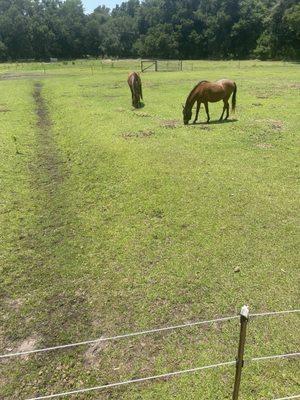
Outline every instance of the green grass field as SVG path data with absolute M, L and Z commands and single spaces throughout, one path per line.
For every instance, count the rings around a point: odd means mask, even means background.
M 299 65 L 290 63 L 236 62 L 187 62 L 184 72 L 150 72 L 142 75 L 145 107 L 136 111 L 132 109 L 126 74 L 139 63 L 126 61 L 117 68 L 101 67 L 95 62 L 46 65 L 40 64 L 0 64 L 0 148 L 1 152 L 0 251 L 0 293 L 1 297 L 0 354 L 38 348 L 223 316 L 237 314 L 243 304 L 248 304 L 252 313 L 276 310 L 299 309 L 299 232 L 297 226 L 299 211 L 299 96 L 300 82 Z M 237 320 L 228 322 L 82 347 L 0 361 L 0 398 L 18 400 L 234 360 L 237 352 L 239 325 Z M 72 396 L 77 399 L 191 399 L 216 400 L 231 399 L 235 366 L 228 366 L 158 381 Z M 299 374 L 300 363 L 299 358 L 245 364 L 241 389 L 240 400 L 269 400 L 300 393 Z M 237 111 L 227 123 L 215 123 L 222 111 L 222 103 L 210 104 L 211 124 L 182 125 L 182 105 L 193 85 L 202 79 L 216 80 L 222 78 L 234 79 L 237 84 Z M 254 319 L 249 325 L 245 358 L 299 351 L 300 317 L 295 315 Z M 203 107 L 200 112 L 200 122 L 206 121 Z

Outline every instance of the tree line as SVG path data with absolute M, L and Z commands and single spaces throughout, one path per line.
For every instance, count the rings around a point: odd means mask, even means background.
M 300 0 L 128 0 L 111 10 L 104 6 L 99 6 L 90 14 L 86 15 L 81 0 L 0 0 L 0 61 L 27 59 L 46 60 L 52 57 L 67 59 L 84 57 L 88 55 L 98 57 L 142 57 L 172 59 L 244 59 L 253 57 L 263 59 L 300 59 Z

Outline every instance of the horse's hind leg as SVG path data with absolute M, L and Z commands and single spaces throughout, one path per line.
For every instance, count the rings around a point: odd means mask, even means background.
M 230 108 L 228 100 L 227 99 L 226 108 L 226 115 L 225 120 L 227 120 L 229 116 L 229 108 Z
M 224 104 L 223 107 L 223 111 L 221 116 L 219 120 L 220 121 L 222 121 L 224 114 L 225 111 L 227 107 L 226 102 L 227 101 L 223 100 Z M 228 102 L 227 103 L 228 105 Z
M 207 116 L 207 123 L 209 123 L 210 119 L 208 106 L 208 102 L 206 102 L 204 103 Z

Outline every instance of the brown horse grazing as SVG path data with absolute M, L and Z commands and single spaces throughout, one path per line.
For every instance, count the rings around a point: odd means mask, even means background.
M 185 126 L 189 122 L 192 116 L 192 108 L 196 101 L 197 102 L 196 115 L 193 123 L 196 123 L 199 113 L 201 103 L 204 103 L 207 116 L 207 123 L 209 123 L 210 119 L 208 106 L 208 102 L 217 102 L 223 100 L 224 104 L 223 111 L 219 121 L 222 121 L 225 110 L 226 110 L 226 115 L 225 120 L 227 120 L 229 116 L 229 98 L 233 92 L 232 101 L 232 111 L 236 110 L 235 109 L 236 103 L 236 99 L 237 87 L 235 82 L 227 79 L 223 79 L 216 82 L 201 81 L 196 85 L 190 93 L 183 108 L 183 119 Z
M 133 72 L 129 74 L 128 79 L 127 81 L 131 91 L 132 97 L 132 103 L 133 107 L 137 108 L 141 108 L 141 104 L 140 99 L 143 99 L 142 90 L 142 85 L 140 77 L 138 73 L 134 72 Z

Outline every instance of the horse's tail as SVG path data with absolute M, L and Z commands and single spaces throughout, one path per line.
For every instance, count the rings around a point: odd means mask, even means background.
M 234 113 L 236 106 L 236 102 L 237 86 L 235 82 L 234 83 L 234 89 L 232 99 L 232 110 Z

